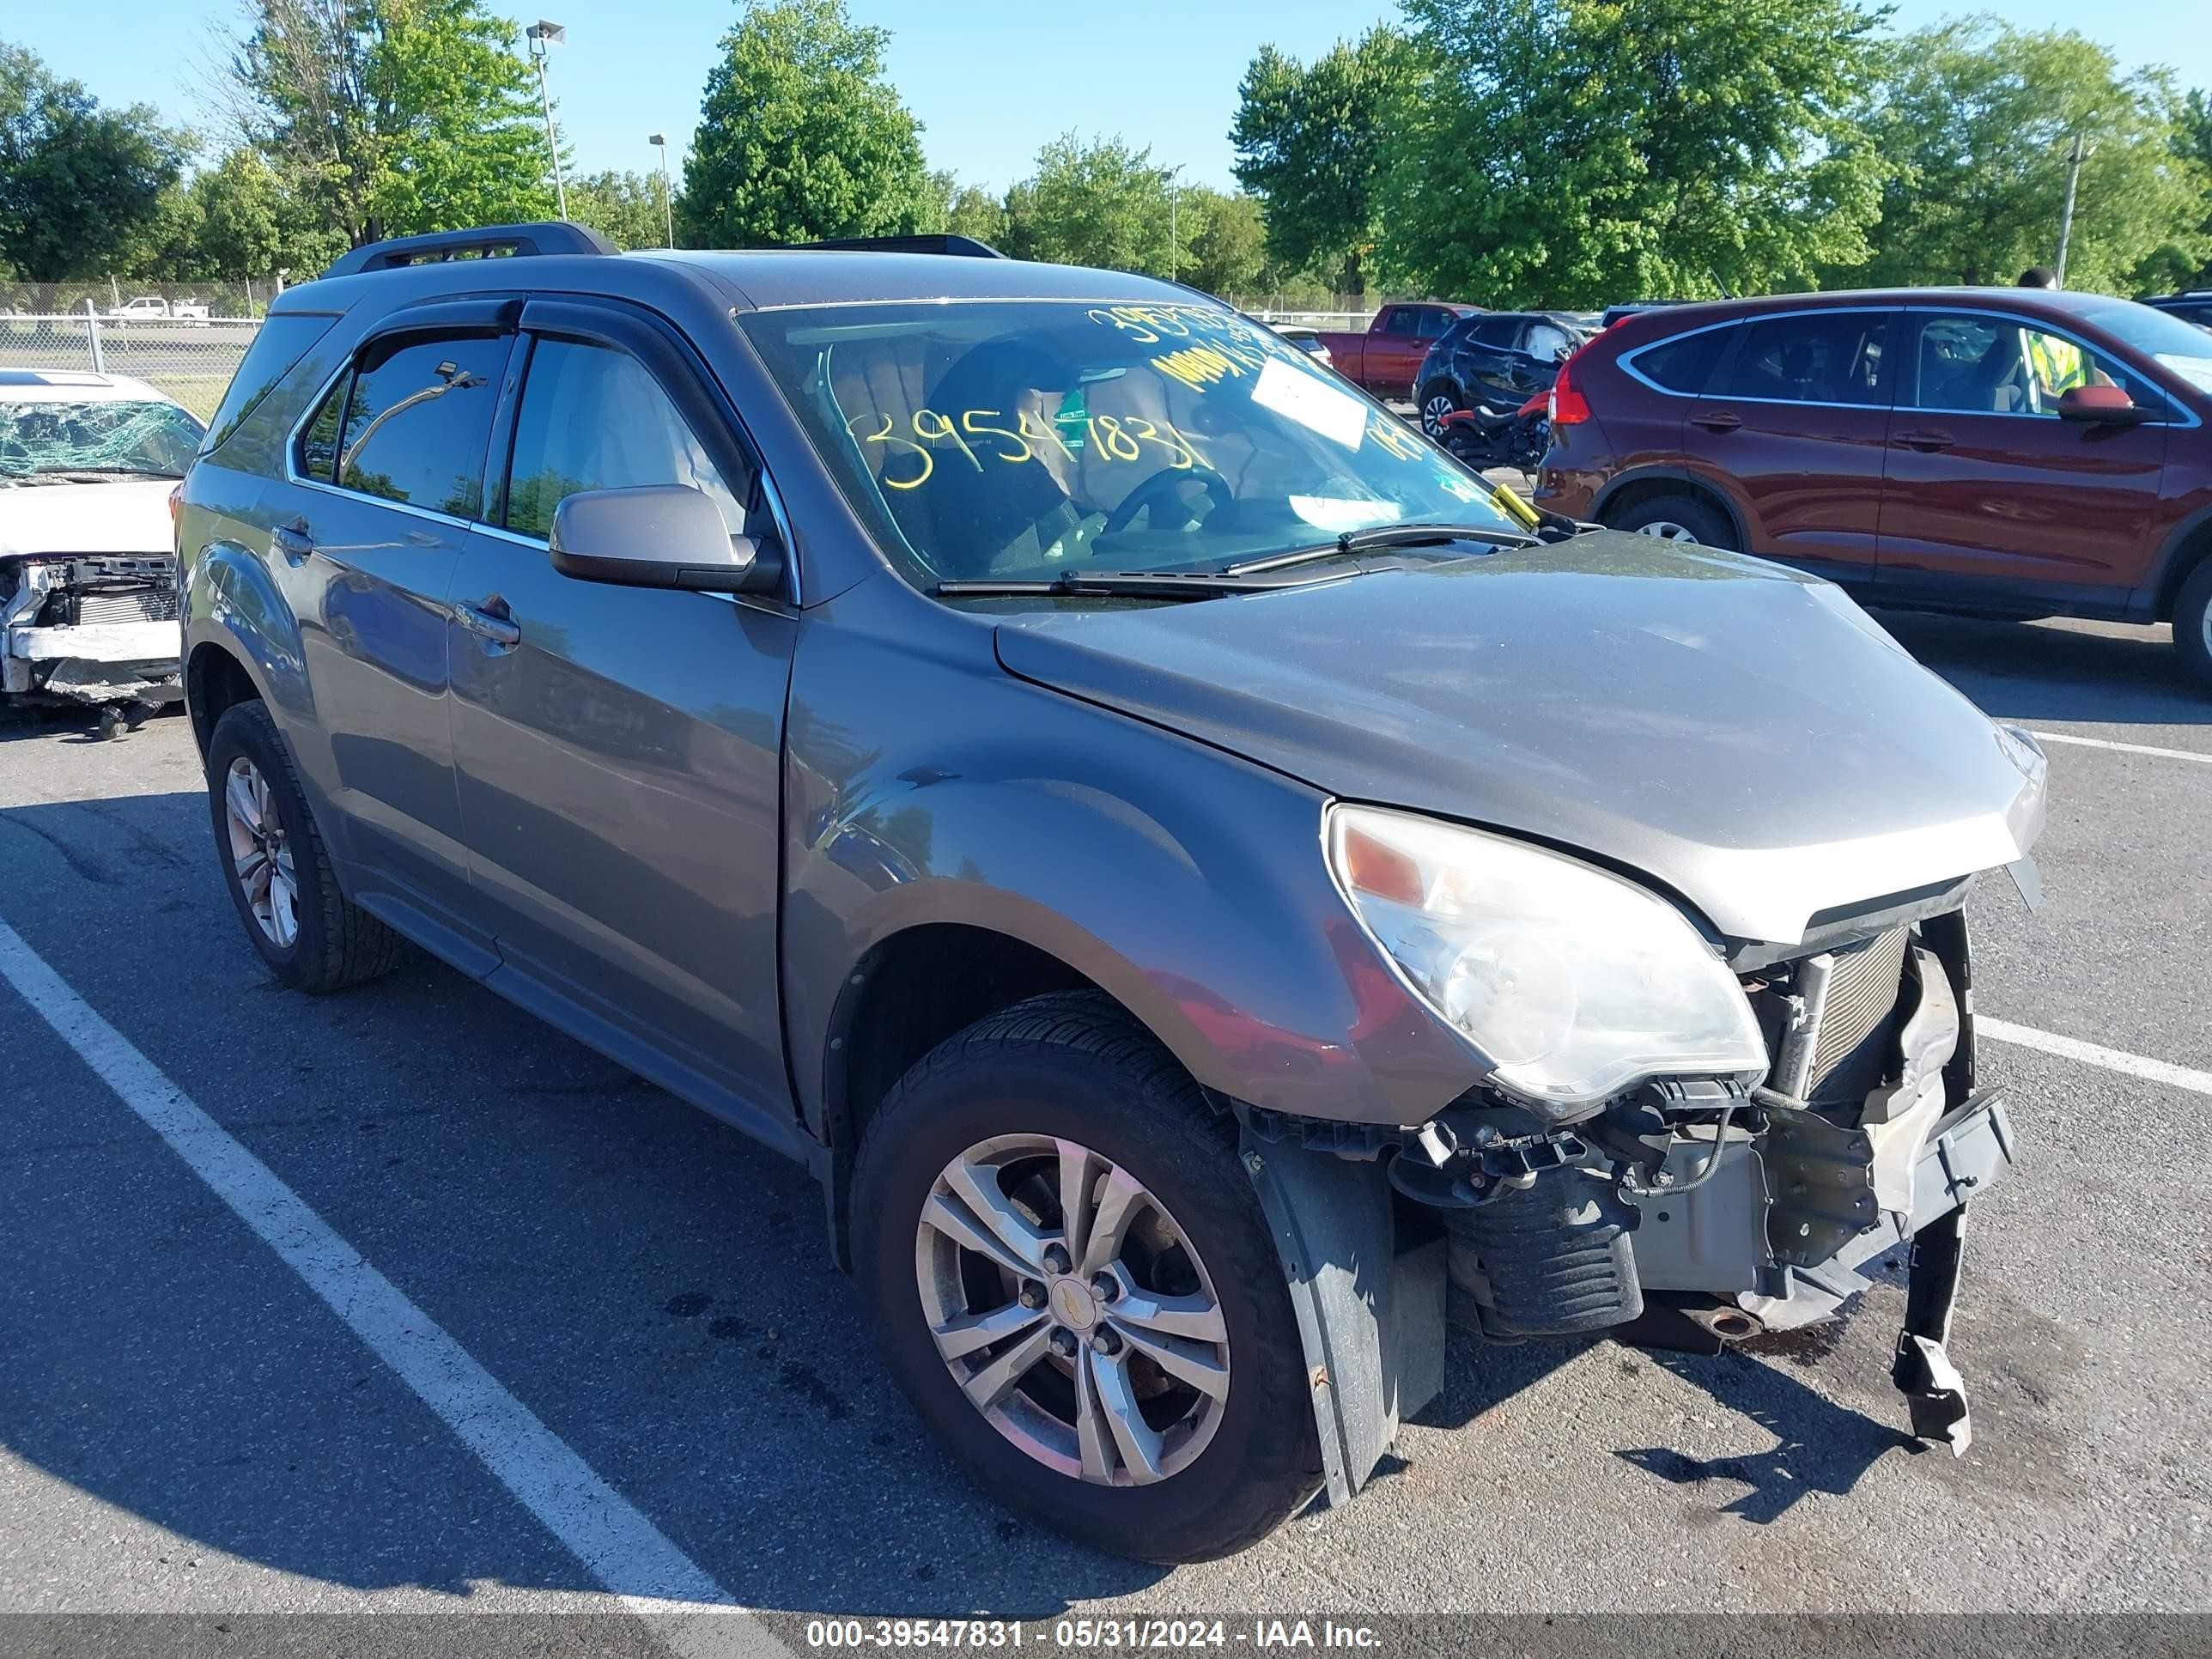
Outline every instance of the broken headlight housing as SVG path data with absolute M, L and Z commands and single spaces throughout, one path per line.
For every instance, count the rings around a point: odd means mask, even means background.
M 1362 923 L 1412 989 L 1467 1039 L 1493 1069 L 1491 1081 L 1552 1120 L 1569 1120 L 1640 1081 L 1662 1073 L 1756 1079 L 1769 1063 L 1761 1032 L 1737 979 L 1678 909 L 1650 891 L 1599 868 L 1526 843 L 1401 811 L 1337 804 L 1326 814 L 1324 840 L 1334 878 Z

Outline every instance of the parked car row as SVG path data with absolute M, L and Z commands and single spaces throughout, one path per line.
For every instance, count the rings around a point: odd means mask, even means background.
M 2009 288 L 1830 293 L 1682 307 L 1637 313 L 1601 333 L 1564 365 L 1550 396 L 1551 441 L 1534 488 L 1539 507 L 1644 534 L 1750 552 L 1831 579 L 1867 602 L 2019 618 L 2064 615 L 2172 623 L 2181 659 L 2212 690 L 2212 335 L 2169 310 L 2097 295 Z

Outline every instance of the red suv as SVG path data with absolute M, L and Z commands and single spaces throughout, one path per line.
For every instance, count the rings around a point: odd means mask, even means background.
M 2137 302 L 2087 294 L 2010 289 L 1896 290 L 1776 297 L 1638 313 L 1605 331 L 1562 366 L 1535 495 L 1544 507 L 1620 529 L 1741 550 L 1829 576 L 1869 603 L 2025 618 L 2063 614 L 2142 622 L 2171 620 L 2182 658 L 2212 688 L 2212 331 Z

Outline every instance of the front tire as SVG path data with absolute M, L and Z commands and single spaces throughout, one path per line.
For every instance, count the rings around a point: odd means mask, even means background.
M 264 703 L 248 700 L 224 711 L 210 736 L 206 763 L 212 823 L 226 884 L 250 939 L 275 976 L 296 989 L 318 994 L 343 988 L 385 973 L 395 963 L 401 945 L 396 934 L 341 894 L 322 839 L 312 817 L 288 750 Z
M 1319 1487 L 1322 1474 L 1300 1341 L 1281 1267 L 1252 1188 L 1236 1161 L 1234 1122 L 1210 1109 L 1193 1080 L 1140 1025 L 1096 993 L 1038 997 L 978 1022 L 917 1063 L 887 1098 L 864 1136 L 853 1176 L 854 1257 L 866 1313 L 890 1371 L 940 1442 L 988 1495 L 1089 1547 L 1130 1559 L 1177 1564 L 1232 1553 L 1267 1535 Z
M 2177 596 L 2172 623 L 2175 649 L 2182 662 L 2202 690 L 2212 694 L 2212 557 L 2206 557 L 2186 580 Z
M 1419 394 L 1418 404 L 1420 423 L 1425 433 L 1432 439 L 1441 439 L 1445 417 L 1467 407 L 1455 386 L 1447 381 L 1435 381 L 1424 387 Z

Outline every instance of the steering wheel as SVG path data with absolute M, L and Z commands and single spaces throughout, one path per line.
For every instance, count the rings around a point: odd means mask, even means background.
M 1184 514 L 1185 526 L 1197 522 L 1176 493 L 1183 483 L 1197 481 L 1212 501 L 1213 515 L 1233 512 L 1236 501 L 1231 485 L 1217 471 L 1194 462 L 1191 467 L 1161 469 L 1137 486 L 1108 514 L 1098 532 L 1101 536 L 1126 530 L 1140 513 L 1152 519 L 1160 506 L 1170 500 Z

